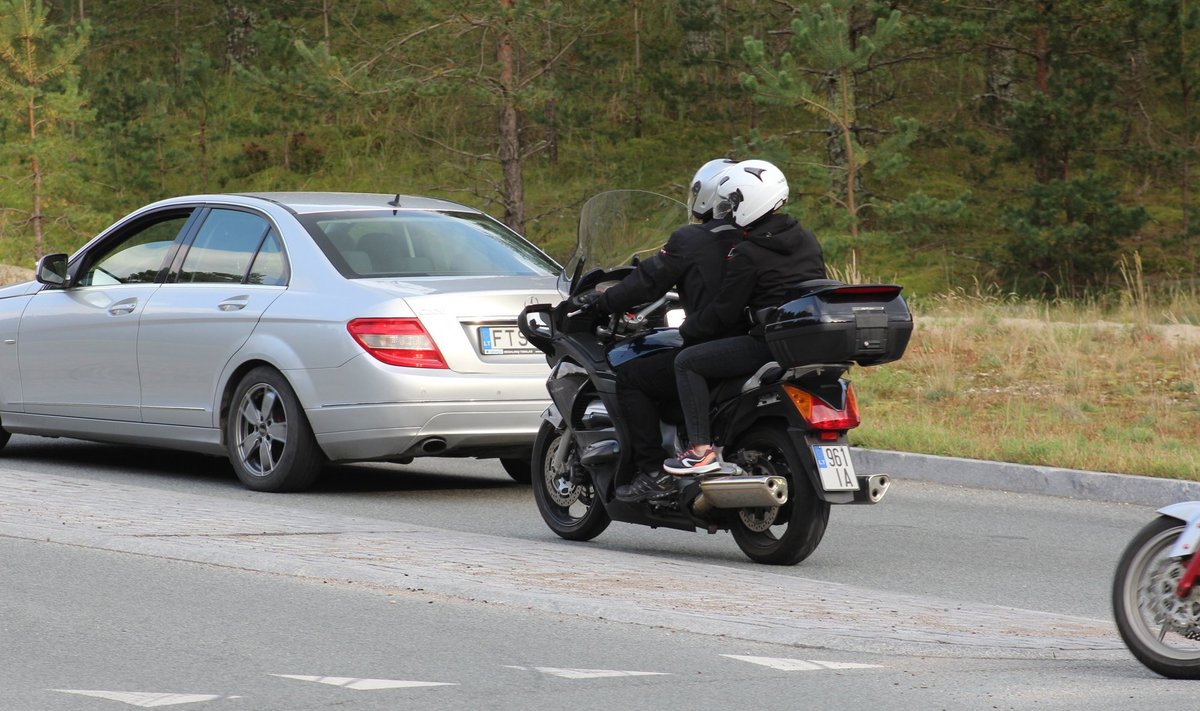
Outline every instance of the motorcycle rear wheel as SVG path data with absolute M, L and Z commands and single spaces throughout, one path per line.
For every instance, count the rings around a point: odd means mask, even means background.
M 593 539 L 605 530 L 612 521 L 591 482 L 573 483 L 570 462 L 574 453 L 568 450 L 565 459 L 566 465 L 560 470 L 555 469 L 554 463 L 559 446 L 574 447 L 574 442 L 563 436 L 563 432 L 548 422 L 543 422 L 535 441 L 532 463 L 534 497 L 540 513 L 551 530 L 564 539 L 576 541 L 585 541 Z
M 1134 656 L 1148 668 L 1168 678 L 1185 679 L 1200 679 L 1200 586 L 1194 588 L 1186 599 L 1180 599 L 1175 593 L 1176 586 L 1191 557 L 1170 558 L 1166 555 L 1185 527 L 1186 522 L 1167 516 L 1160 516 L 1142 529 L 1128 545 L 1118 564 L 1112 590 L 1114 616 L 1120 635 Z
M 803 468 L 800 455 L 784 428 L 765 426 L 749 430 L 726 454 L 726 460 L 741 461 L 741 452 L 756 451 L 762 454 L 748 470 L 750 474 L 758 476 L 778 475 L 786 478 L 788 483 L 788 502 L 781 507 L 746 509 L 739 510 L 730 530 L 739 548 L 751 559 L 758 563 L 774 565 L 795 565 L 811 555 L 820 543 L 827 527 L 830 505 L 818 497 Z

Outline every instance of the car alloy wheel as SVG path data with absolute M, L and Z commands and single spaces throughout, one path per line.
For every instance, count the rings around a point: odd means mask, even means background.
M 286 446 L 288 433 L 287 415 L 277 391 L 268 384 L 260 383 L 247 391 L 241 400 L 237 411 L 238 425 L 238 454 L 247 472 L 256 477 L 268 476 L 275 471 Z
M 243 377 L 234 393 L 228 418 L 227 445 L 230 460 L 240 480 L 251 489 L 270 492 L 296 491 L 306 488 L 314 481 L 324 462 L 324 457 L 316 443 L 299 401 L 284 376 L 271 367 L 257 367 Z

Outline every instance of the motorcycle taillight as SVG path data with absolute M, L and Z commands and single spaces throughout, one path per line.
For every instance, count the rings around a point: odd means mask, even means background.
M 836 431 L 852 429 L 861 424 L 854 390 L 852 384 L 846 383 L 845 404 L 842 410 L 831 406 L 818 397 L 798 387 L 784 383 L 783 388 L 804 419 L 816 430 Z

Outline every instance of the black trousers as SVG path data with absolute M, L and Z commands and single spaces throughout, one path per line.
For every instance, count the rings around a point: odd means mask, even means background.
M 705 342 L 684 348 L 674 361 L 677 387 L 690 443 L 712 444 L 711 424 L 709 420 L 710 402 L 709 380 L 717 380 L 752 375 L 763 365 L 774 359 L 764 340 L 748 335 L 742 335 Z
M 678 399 L 673 363 L 682 349 L 672 349 L 626 362 L 617 368 L 617 397 L 621 417 L 628 432 L 633 464 L 638 472 L 655 473 L 660 472 L 664 459 L 675 454 L 664 450 L 659 422 L 664 407 L 674 406 Z

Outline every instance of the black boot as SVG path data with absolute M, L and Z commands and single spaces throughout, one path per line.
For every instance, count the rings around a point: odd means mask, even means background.
M 652 473 L 640 473 L 630 484 L 617 487 L 616 492 L 616 499 L 625 502 L 635 502 L 669 495 L 675 493 L 678 489 L 677 477 L 661 472 Z

